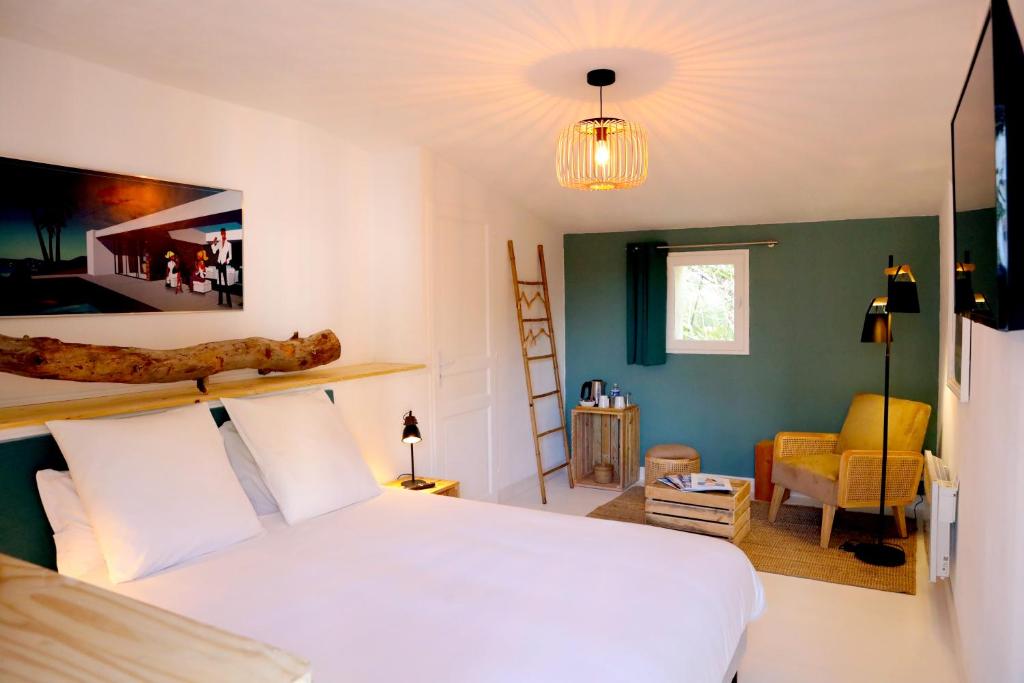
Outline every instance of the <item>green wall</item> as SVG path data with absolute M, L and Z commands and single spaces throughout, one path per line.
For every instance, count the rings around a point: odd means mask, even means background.
M 922 313 L 896 315 L 892 367 L 892 395 L 924 401 L 934 407 L 925 447 L 934 448 L 937 397 L 939 257 L 938 217 L 914 217 L 827 222 L 565 235 L 565 261 L 567 410 L 575 405 L 581 383 L 598 377 L 630 391 L 641 412 L 641 450 L 665 442 L 686 443 L 700 451 L 704 471 L 752 477 L 754 443 L 784 430 L 838 432 L 853 392 L 881 392 L 883 387 L 883 346 L 859 342 L 864 313 L 873 296 L 885 295 L 884 267 L 891 252 L 899 263 L 910 263 L 918 281 Z M 758 240 L 779 239 L 777 248 L 750 248 L 750 355 L 669 355 L 666 365 L 647 367 L 626 364 L 626 243 L 658 239 L 673 244 Z

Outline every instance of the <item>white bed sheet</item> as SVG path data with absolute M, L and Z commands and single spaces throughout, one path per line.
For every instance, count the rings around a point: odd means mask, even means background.
M 747 624 L 761 613 L 764 603 L 762 586 L 745 554 L 725 541 L 658 528 L 521 509 L 473 501 L 387 490 L 376 498 L 288 527 L 277 514 L 261 518 L 267 533 L 220 552 L 146 578 L 113 586 L 97 572 L 84 580 L 143 601 L 283 648 L 311 660 L 316 683 L 367 681 L 619 681 L 721 683 Z

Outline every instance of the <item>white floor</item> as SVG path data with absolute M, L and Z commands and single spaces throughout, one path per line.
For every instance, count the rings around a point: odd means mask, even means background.
M 954 638 L 946 605 L 946 586 L 929 583 L 923 543 L 919 538 L 917 595 L 911 596 L 759 572 L 766 592 L 767 608 L 761 618 L 749 627 L 747 650 L 739 672 L 740 683 L 902 683 L 916 680 L 931 683 L 958 683 L 961 679 L 954 653 Z M 541 506 L 537 490 L 523 491 L 502 503 L 559 513 L 583 515 L 615 497 L 615 493 L 579 487 L 569 490 L 564 472 L 548 478 L 548 505 Z

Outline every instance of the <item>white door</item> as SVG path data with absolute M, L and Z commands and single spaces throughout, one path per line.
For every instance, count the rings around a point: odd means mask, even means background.
M 434 337 L 436 365 L 434 393 L 437 436 L 435 458 L 440 474 L 446 478 L 459 480 L 461 497 L 485 500 L 496 498 L 494 463 L 494 360 L 490 335 L 491 326 L 489 304 L 492 285 L 490 267 L 490 239 L 488 225 L 483 221 L 445 215 L 442 208 L 435 217 L 433 248 Z

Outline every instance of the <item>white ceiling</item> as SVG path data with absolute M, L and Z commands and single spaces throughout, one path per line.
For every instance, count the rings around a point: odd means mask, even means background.
M 316 123 L 368 147 L 387 139 L 423 145 L 519 200 L 538 214 L 569 231 L 695 226 L 936 213 L 944 190 L 948 156 L 948 125 L 985 11 L 983 0 L 621 0 L 613 3 L 576 0 L 292 0 L 0 0 L 0 35 L 69 53 L 147 78 Z M 650 180 L 637 190 L 588 194 L 558 187 L 554 174 L 554 143 L 561 127 L 596 113 L 596 91 L 585 84 L 585 71 L 597 67 L 616 68 L 620 82 L 605 90 L 606 110 L 646 125 L 650 142 Z

